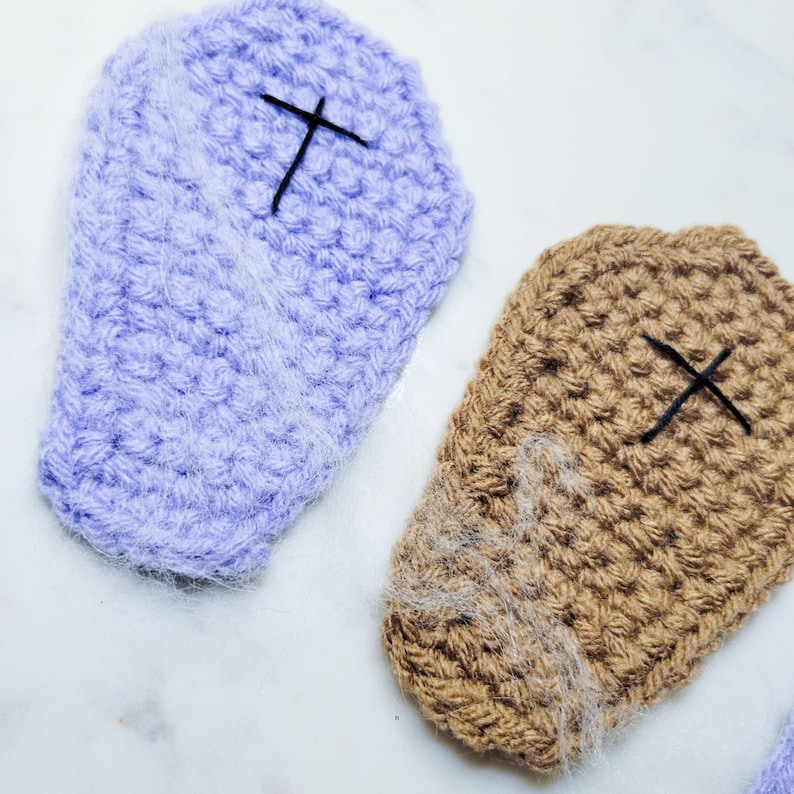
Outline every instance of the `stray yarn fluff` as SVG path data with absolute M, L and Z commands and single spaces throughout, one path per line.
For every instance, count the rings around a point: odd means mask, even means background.
M 794 790 L 794 716 L 782 734 L 774 757 L 761 772 L 751 794 L 791 794 Z
M 73 197 L 71 266 L 51 415 L 42 440 L 40 485 L 64 523 L 104 553 L 145 569 L 195 578 L 228 578 L 251 574 L 266 565 L 272 541 L 308 501 L 325 490 L 335 469 L 352 451 L 414 348 L 416 335 L 458 266 L 472 206 L 441 138 L 435 110 L 425 97 L 417 71 L 338 13 L 310 0 L 255 0 L 153 27 L 121 48 L 109 62 L 91 103 Z
M 717 648 L 790 574 L 794 553 L 794 290 L 752 243 L 733 227 L 694 227 L 671 235 L 651 228 L 601 226 L 546 251 L 510 296 L 475 375 L 450 420 L 433 475 L 394 552 L 382 631 L 385 650 L 404 691 L 412 693 L 426 716 L 477 751 L 497 750 L 541 772 L 554 772 L 586 755 L 597 754 L 607 734 L 696 674 L 702 656 Z

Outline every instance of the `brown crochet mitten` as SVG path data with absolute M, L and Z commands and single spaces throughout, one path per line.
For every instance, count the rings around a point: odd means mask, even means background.
M 701 659 L 768 597 L 771 587 L 787 579 L 794 554 L 794 290 L 736 227 L 697 227 L 670 235 L 651 228 L 599 227 L 545 252 L 509 299 L 476 374 L 449 423 L 433 476 L 395 552 L 382 635 L 386 651 L 403 688 L 414 695 L 426 716 L 476 750 L 498 749 L 540 771 L 552 771 L 596 746 L 602 734 L 694 674 Z

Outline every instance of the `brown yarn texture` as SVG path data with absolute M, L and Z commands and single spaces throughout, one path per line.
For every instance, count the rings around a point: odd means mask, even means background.
M 771 588 L 787 579 L 794 556 L 794 289 L 735 227 L 694 227 L 671 235 L 652 228 L 600 226 L 544 252 L 507 301 L 476 374 L 450 421 L 427 489 L 394 553 L 382 632 L 385 650 L 404 690 L 413 694 L 427 717 L 477 751 L 497 749 L 539 771 L 550 772 L 592 748 L 601 729 L 610 729 L 695 674 L 699 662 L 769 596 Z M 751 424 L 749 435 L 709 389 L 698 390 L 649 444 L 639 441 L 694 379 L 645 340 L 642 333 L 671 345 L 700 373 L 725 347 L 732 351 L 711 378 Z

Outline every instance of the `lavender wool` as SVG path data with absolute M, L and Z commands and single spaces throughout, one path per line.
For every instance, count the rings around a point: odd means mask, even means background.
M 414 67 L 327 7 L 308 0 L 255 0 L 153 27 L 123 47 L 106 66 L 101 85 L 92 99 L 73 198 L 71 262 L 55 388 L 40 459 L 40 485 L 64 523 L 104 553 L 149 570 L 197 578 L 229 578 L 250 574 L 265 566 L 272 541 L 329 482 L 334 471 L 353 450 L 414 347 L 417 333 L 458 265 L 472 205 L 441 139 L 437 119 Z
M 794 715 L 780 738 L 774 757 L 761 772 L 751 794 L 791 794 L 794 790 Z

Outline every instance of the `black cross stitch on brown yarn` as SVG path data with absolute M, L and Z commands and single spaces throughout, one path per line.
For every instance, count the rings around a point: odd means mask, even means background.
M 747 434 L 751 434 L 751 425 L 737 408 L 711 380 L 712 376 L 717 369 L 732 352 L 730 348 L 724 348 L 700 374 L 670 345 L 653 338 L 646 334 L 641 334 L 644 339 L 666 355 L 694 378 L 693 382 L 675 399 L 652 429 L 643 434 L 640 438 L 642 443 L 648 443 L 656 437 L 667 425 L 688 399 L 705 387 L 713 393 L 732 414 L 742 426 Z

